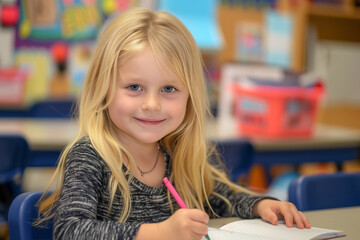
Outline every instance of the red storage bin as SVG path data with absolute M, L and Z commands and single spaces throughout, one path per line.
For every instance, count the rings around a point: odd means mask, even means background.
M 288 137 L 311 136 L 318 107 L 319 99 L 323 96 L 324 88 L 320 83 L 312 87 L 286 86 L 263 86 L 254 85 L 248 86 L 235 83 L 234 87 L 235 95 L 234 110 L 238 131 L 244 136 L 279 137 Z
M 0 105 L 18 105 L 22 104 L 24 100 L 25 90 L 25 81 L 28 75 L 26 70 L 15 68 L 2 68 L 4 69 L 0 69 Z

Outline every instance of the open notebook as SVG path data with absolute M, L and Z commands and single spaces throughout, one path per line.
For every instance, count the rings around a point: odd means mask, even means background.
M 328 239 L 342 237 L 346 235 L 338 230 L 334 230 L 321 228 L 311 227 L 311 229 L 299 229 L 296 227 L 288 228 L 283 221 L 279 221 L 277 227 L 269 223 L 265 222 L 260 219 L 255 219 L 251 220 L 243 220 L 235 221 L 225 225 L 219 229 L 209 227 L 208 234 L 211 240 L 236 240 L 240 239 L 253 240 L 289 240 L 287 239 L 296 240 Z

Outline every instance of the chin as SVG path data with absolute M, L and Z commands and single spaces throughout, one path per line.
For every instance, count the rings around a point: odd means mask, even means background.
M 158 135 L 156 136 L 149 136 L 137 138 L 139 139 L 139 141 L 146 143 L 152 143 L 157 142 L 162 139 L 165 135 Z

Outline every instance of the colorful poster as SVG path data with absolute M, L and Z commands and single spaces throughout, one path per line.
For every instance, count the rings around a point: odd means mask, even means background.
M 263 52 L 263 28 L 261 24 L 256 22 L 241 21 L 237 23 L 236 28 L 235 36 L 236 50 L 236 59 L 240 61 L 246 62 L 257 63 L 262 63 L 264 59 Z
M 293 29 L 294 21 L 291 15 L 287 14 L 282 14 L 272 11 L 268 11 L 265 18 L 266 24 L 265 38 L 266 62 L 267 64 L 281 67 L 285 68 L 289 68 L 291 65 L 292 54 L 293 44 Z
M 18 37 L 22 40 L 37 40 L 44 41 L 67 40 L 85 40 L 95 38 L 99 28 L 103 21 L 102 13 L 100 10 L 102 8 L 99 0 L 21 0 L 20 3 L 21 14 L 19 26 Z
M 26 82 L 25 93 L 25 100 L 27 103 L 46 98 L 48 94 L 48 86 L 49 82 L 48 79 L 50 74 L 51 64 L 51 59 L 47 50 L 36 48 L 23 49 L 23 50 L 16 53 L 14 60 L 14 66 L 15 66 L 21 69 L 26 69 L 29 74 L 28 78 Z

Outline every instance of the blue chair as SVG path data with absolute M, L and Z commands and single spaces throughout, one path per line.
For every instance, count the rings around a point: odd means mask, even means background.
M 22 178 L 25 168 L 29 161 L 31 152 L 27 142 L 25 138 L 19 135 L 0 135 L 0 190 L 1 195 L 0 212 L 0 223 L 7 222 L 7 212 L 11 202 L 16 196 L 22 192 L 21 185 Z
M 42 191 L 35 191 L 33 192 L 23 193 L 17 196 L 10 206 L 9 215 L 8 217 L 9 221 L 9 232 L 11 240 L 39 240 L 52 239 L 52 233 L 53 225 L 52 220 L 47 221 L 38 226 L 33 225 L 34 221 L 38 218 L 38 208 L 37 203 L 40 198 L 44 192 Z
M 244 139 L 236 139 L 232 140 L 223 140 L 216 142 L 217 150 L 224 163 L 226 167 L 229 172 L 229 176 L 232 181 L 237 182 L 240 176 L 248 173 L 251 166 L 253 162 L 254 153 L 254 149 L 251 143 Z
M 298 209 L 302 211 L 334 208 L 356 206 L 360 206 L 360 173 L 349 173 L 337 172 L 339 173 L 316 175 L 302 176 L 292 181 L 289 187 L 289 201 L 295 204 Z
M 10 106 L 5 108 L 3 107 L 1 107 L 0 112 L 0 118 L 4 117 L 9 118 L 23 118 L 28 117 L 28 109 L 24 107 L 25 108 L 19 107 L 14 107 Z
M 70 99 L 66 100 L 50 100 L 40 101 L 33 104 L 29 111 L 29 117 L 38 118 L 71 118 L 73 115 L 73 109 L 75 101 L 73 99 Z

